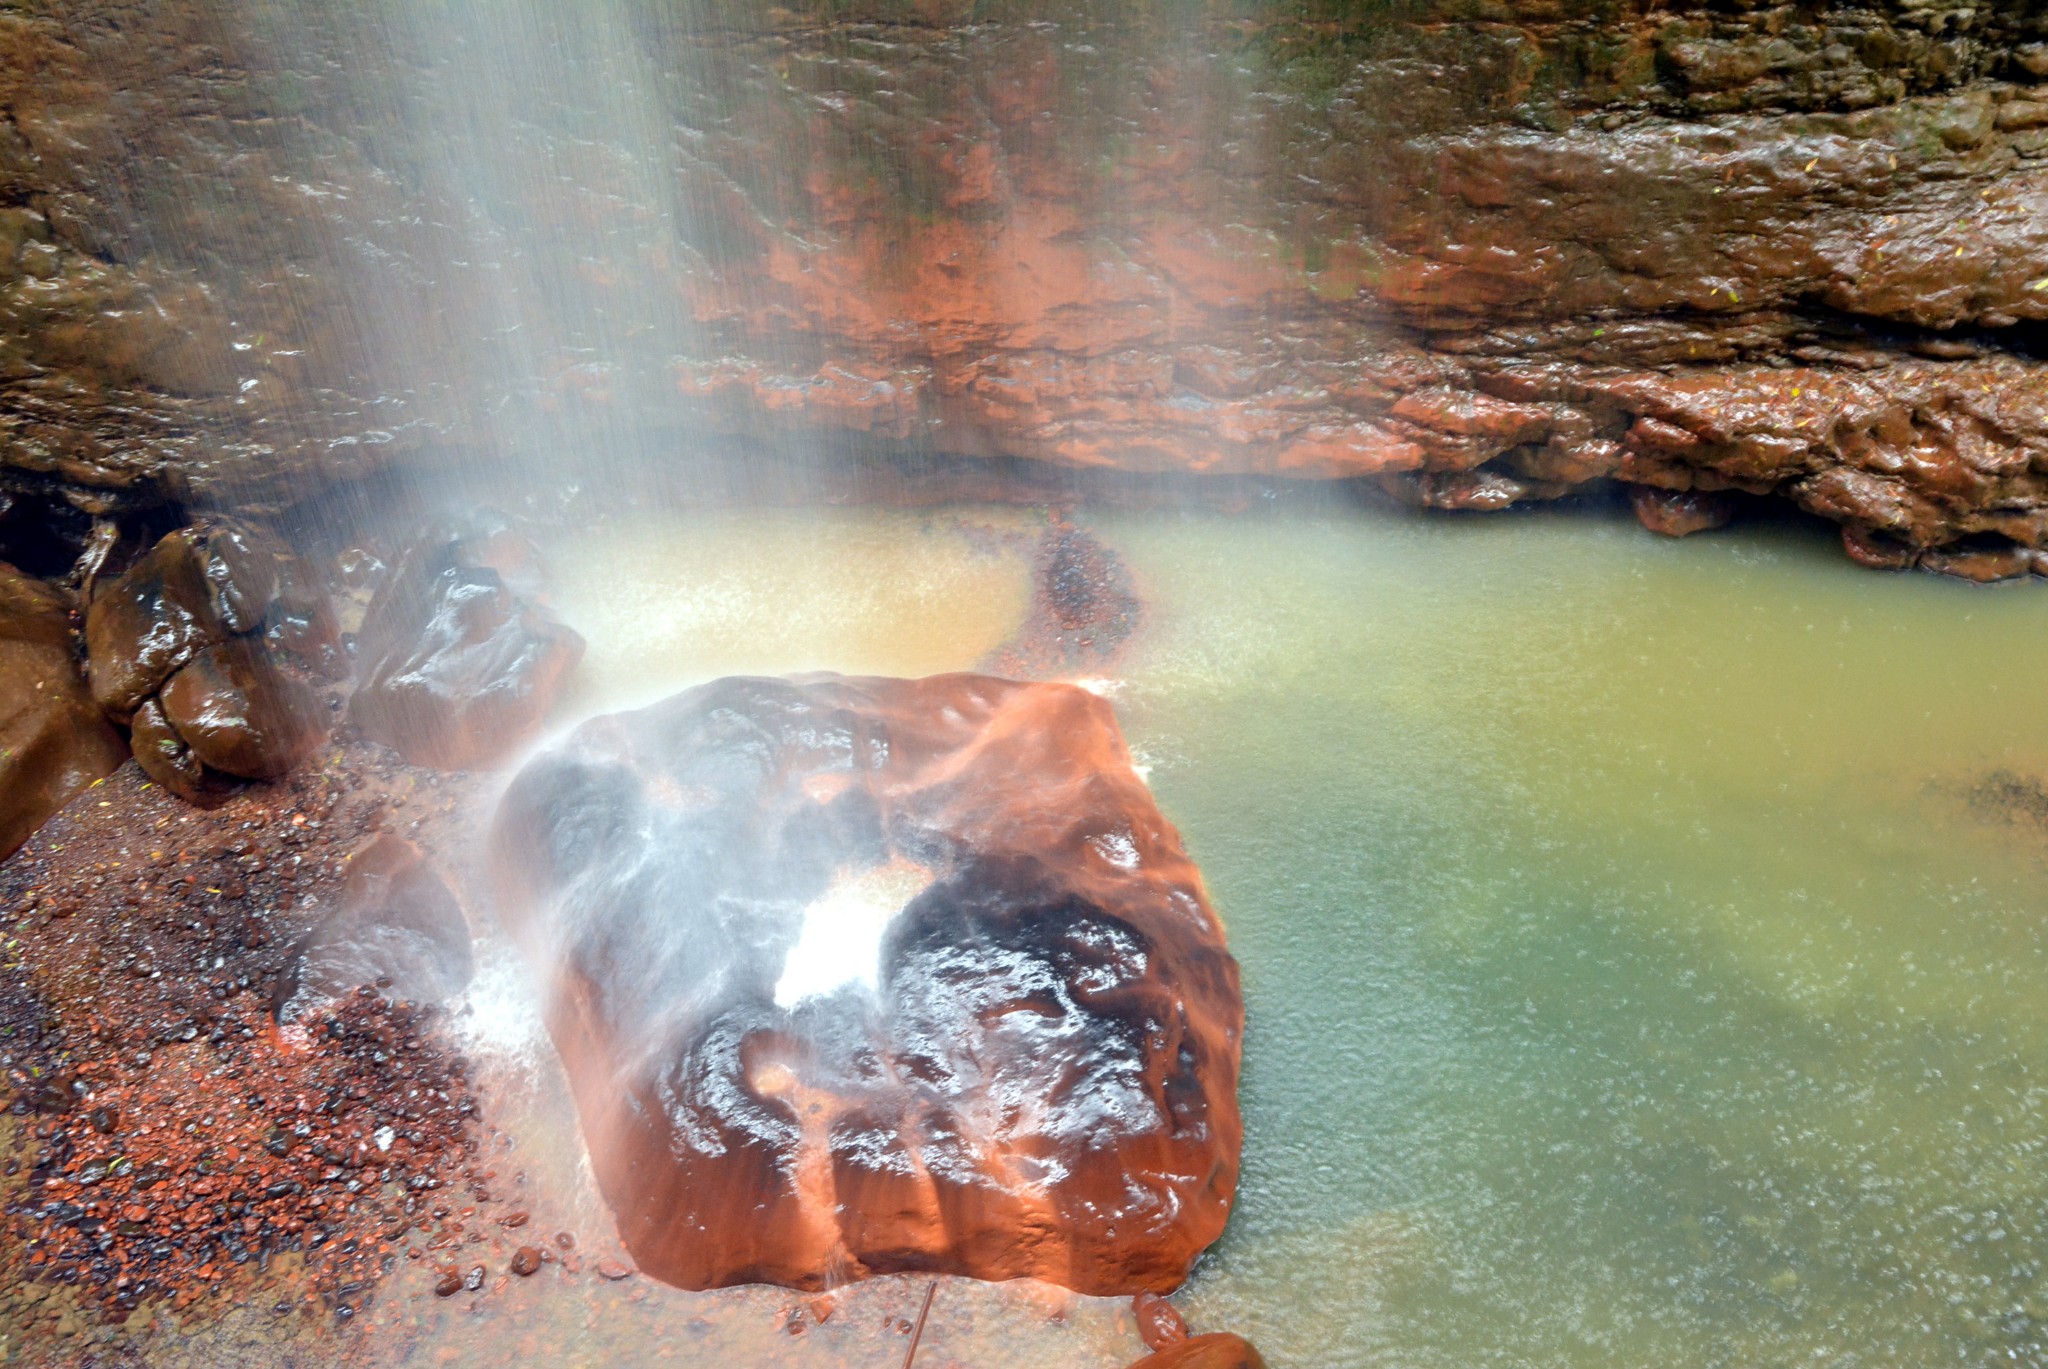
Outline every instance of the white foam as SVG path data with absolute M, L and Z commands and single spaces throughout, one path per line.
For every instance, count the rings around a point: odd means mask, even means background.
M 832 992 L 850 983 L 859 983 L 873 993 L 878 987 L 880 946 L 888 927 L 907 904 L 934 881 L 930 870 L 899 858 L 883 865 L 856 872 L 841 871 L 827 891 L 805 908 L 799 939 L 789 952 L 775 990 L 775 1003 L 786 1010 L 805 999 Z
M 481 944 L 478 966 L 464 997 L 467 1011 L 458 1018 L 467 1049 L 520 1061 L 532 1060 L 545 1050 L 545 1027 L 540 993 L 529 968 L 510 946 L 497 943 Z

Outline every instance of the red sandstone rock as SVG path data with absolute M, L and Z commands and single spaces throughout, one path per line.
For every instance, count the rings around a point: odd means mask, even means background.
M 250 779 L 276 778 L 298 764 L 327 734 L 326 708 L 311 688 L 276 665 L 262 641 L 237 637 L 201 651 L 163 685 L 160 696 L 163 717 L 200 763 L 223 774 Z
M 226 638 L 231 630 L 223 620 L 221 597 L 208 583 L 204 538 L 192 529 L 179 529 L 163 537 L 134 565 L 95 598 L 86 615 L 86 641 L 93 698 L 109 714 L 123 721 L 197 652 Z M 231 595 L 228 601 L 241 608 L 241 595 Z
M 1133 1311 L 1137 1320 L 1140 1339 L 1149 1350 L 1157 1351 L 1189 1339 L 1189 1329 L 1179 1311 L 1166 1299 L 1150 1291 L 1137 1294 L 1133 1300 Z
M 533 549 L 495 522 L 479 532 L 444 527 L 427 532 L 401 556 L 372 603 L 359 636 L 360 684 L 351 704 L 351 717 L 367 736 L 391 746 L 412 762 L 454 770 L 488 764 L 520 746 L 538 727 L 585 648 L 581 637 L 528 597 L 538 582 Z
M 188 801 L 212 803 L 233 786 L 228 778 L 276 778 L 298 763 L 327 733 L 327 709 L 304 676 L 340 674 L 339 640 L 331 610 L 298 561 L 268 537 L 225 520 L 211 519 L 169 533 L 93 598 L 85 633 L 94 699 L 115 719 L 129 724 L 135 757 L 151 777 Z
M 1631 507 L 1642 527 L 1662 535 L 1677 538 L 1725 526 L 1735 514 L 1734 498 L 1722 492 L 1689 490 L 1680 491 L 1633 484 L 1628 490 Z
M 1128 1369 L 1265 1369 L 1266 1362 L 1249 1342 L 1230 1333 L 1212 1333 L 1189 1338 L 1157 1350 L 1132 1364 Z
M 653 119 L 665 197 L 635 199 L 651 168 L 590 154 L 543 96 L 462 120 L 459 149 L 417 146 L 470 69 L 418 66 L 397 30 L 349 7 L 289 0 L 291 41 L 220 6 L 78 0 L 0 24 L 0 459 L 95 512 L 164 498 L 281 506 L 390 462 L 444 460 L 448 435 L 701 430 L 1122 469 L 1381 480 L 1417 506 L 1497 510 L 1614 477 L 1676 489 L 1736 488 L 1910 543 L 1913 562 L 1972 576 L 2020 573 L 2048 544 L 2048 403 L 2038 333 L 2048 315 L 2048 127 L 2042 18 L 2025 5 L 1941 5 L 1719 6 L 1500 0 L 1483 7 L 1422 3 L 1367 17 L 1286 6 L 1156 17 L 1093 0 L 1023 23 L 968 4 L 723 7 L 715 34 L 647 12 L 638 60 L 667 75 Z M 501 178 L 497 244 L 487 251 L 415 156 L 554 167 L 555 175 Z M 560 48 L 536 28 L 529 75 L 576 84 L 615 76 L 553 65 Z M 289 118 L 250 92 L 291 90 Z
M 125 750 L 92 702 L 74 664 L 66 597 L 0 562 L 0 859 L 12 853 L 31 833 L 81 789 L 119 765 Z
M 1171 1290 L 1223 1226 L 1234 1191 L 1241 1131 L 1235 1096 L 1242 1017 L 1236 970 L 1195 868 L 1135 773 L 1107 703 L 1075 687 L 954 674 L 916 681 L 822 676 L 719 680 L 642 711 L 595 719 L 519 773 L 503 801 L 492 840 L 504 915 L 557 975 L 548 1021 L 572 1080 L 597 1175 L 631 1253 L 651 1275 L 691 1288 L 764 1280 L 807 1289 L 882 1272 L 924 1270 L 995 1279 L 1032 1276 L 1096 1294 Z
M 211 806 L 233 791 L 235 783 L 207 769 L 166 717 L 159 699 L 153 697 L 143 700 L 130 719 L 130 741 L 134 757 L 146 775 L 172 793 L 192 803 Z

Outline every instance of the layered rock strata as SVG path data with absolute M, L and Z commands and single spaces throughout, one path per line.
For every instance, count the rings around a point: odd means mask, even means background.
M 2033 6 L 1894 0 L 1765 4 L 1428 0 L 1408 4 L 982 5 L 956 0 L 657 5 L 620 0 L 527 27 L 491 24 L 484 5 L 369 11 L 291 0 L 257 13 L 168 0 L 140 7 L 90 3 L 0 12 L 0 426 L 13 476 L 96 506 L 165 498 L 277 503 L 392 461 L 590 442 L 674 457 L 683 433 L 787 434 L 1084 466 L 1375 481 L 1420 506 L 1491 510 L 1616 481 L 1671 493 L 1737 491 L 1783 499 L 1840 524 L 1858 559 L 1992 578 L 2039 568 L 2048 545 L 2048 16 Z
M 719 680 L 642 711 L 595 719 L 521 772 L 503 799 L 492 844 L 504 915 L 555 978 L 548 1021 L 572 1081 L 597 1177 L 628 1247 L 645 1271 L 691 1289 L 760 1281 L 810 1288 L 895 1270 L 1043 1279 L 1095 1294 L 1172 1289 L 1222 1228 L 1234 1193 L 1242 1128 L 1235 1100 L 1242 1016 L 1236 969 L 1194 866 L 1134 771 L 1107 703 L 1075 687 L 954 674 L 915 681 L 825 676 Z

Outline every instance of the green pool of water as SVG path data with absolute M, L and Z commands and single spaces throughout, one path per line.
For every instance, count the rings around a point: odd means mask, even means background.
M 1232 1227 L 1183 1297 L 1194 1322 L 1245 1331 L 1280 1365 L 1520 1366 L 2040 1364 L 2048 1354 L 2047 966 L 2042 828 L 1999 819 L 1969 795 L 1990 774 L 2048 775 L 2048 599 L 2027 585 L 1995 589 L 1857 571 L 1812 533 L 1780 528 L 1665 543 L 1613 522 L 1563 516 L 1424 522 L 1351 515 L 1324 519 L 1108 519 L 1098 525 L 1144 580 L 1155 616 L 1117 704 L 1159 796 L 1205 869 L 1243 965 L 1248 1008 L 1245 1177 Z

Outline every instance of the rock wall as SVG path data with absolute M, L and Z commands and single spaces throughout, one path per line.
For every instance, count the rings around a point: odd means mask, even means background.
M 95 509 L 157 501 L 273 505 L 390 462 L 603 442 L 673 457 L 694 434 L 780 435 L 1101 467 L 1373 480 L 1421 506 L 1494 509 L 1614 479 L 1655 490 L 1775 495 L 1842 524 L 1852 555 L 1994 579 L 2048 564 L 2048 5 L 1889 0 L 1866 4 L 1594 0 L 812 1 L 791 6 L 598 0 L 567 17 L 451 0 L 441 5 L 0 0 L 0 455 L 12 479 Z

